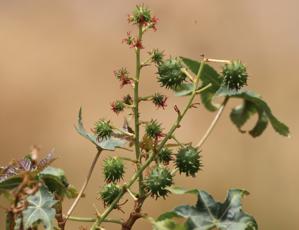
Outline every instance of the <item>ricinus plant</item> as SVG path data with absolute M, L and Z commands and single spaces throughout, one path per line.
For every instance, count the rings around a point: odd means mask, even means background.
M 267 104 L 259 95 L 246 89 L 248 77 L 247 69 L 243 63 L 238 60 L 225 60 L 211 59 L 201 55 L 195 60 L 183 57 L 166 57 L 162 51 L 155 49 L 143 53 L 148 57 L 142 62 L 142 53 L 145 49 L 143 36 L 151 30 L 156 31 L 158 20 L 147 7 L 139 4 L 128 18 L 128 22 L 137 27 L 137 36 L 128 33 L 123 42 L 129 46 L 136 56 L 136 68 L 134 74 L 130 74 L 128 70 L 123 67 L 114 72 L 115 77 L 120 83 L 121 87 L 127 86 L 132 88 L 133 92 L 112 103 L 111 108 L 116 114 L 127 113 L 123 127 L 119 128 L 113 125 L 110 120 L 101 119 L 96 122 L 91 132 L 87 132 L 83 125 L 82 118 L 82 112 L 80 108 L 76 130 L 96 147 L 97 151 L 84 183 L 79 192 L 69 184 L 62 169 L 55 168 L 50 165 L 54 159 L 51 152 L 39 162 L 34 153 L 28 155 L 22 160 L 14 161 L 7 166 L 1 168 L 0 187 L 0 193 L 9 200 L 11 205 L 7 208 L 6 229 L 11 230 L 29 229 L 36 230 L 40 224 L 47 230 L 56 229 L 65 230 L 67 221 L 91 222 L 91 230 L 104 229 L 103 224 L 108 223 L 119 224 L 121 229 L 130 230 L 139 218 L 147 218 L 156 230 L 189 230 L 193 229 L 252 230 L 258 229 L 257 223 L 253 217 L 243 211 L 241 205 L 241 198 L 249 193 L 245 190 L 239 189 L 230 189 L 226 199 L 223 203 L 217 202 L 206 192 L 199 189 L 183 189 L 174 184 L 174 178 L 177 173 L 189 177 L 196 177 L 202 167 L 201 148 L 214 128 L 228 102 L 234 98 L 241 99 L 244 103 L 232 109 L 230 116 L 231 120 L 241 133 L 247 133 L 242 127 L 250 117 L 257 113 L 257 121 L 253 128 L 248 132 L 252 137 L 260 136 L 270 123 L 276 132 L 284 136 L 289 136 L 289 128 L 276 118 Z M 139 106 L 142 103 L 151 103 L 158 109 L 166 109 L 168 97 L 160 92 L 155 92 L 151 95 L 142 95 L 138 88 L 142 81 L 141 73 L 144 68 L 154 66 L 156 79 L 161 88 L 167 88 L 177 96 L 186 98 L 186 105 L 182 108 L 175 106 L 176 119 L 170 128 L 163 127 L 161 123 L 154 118 L 144 122 Z M 106 154 L 102 162 L 104 181 L 100 184 L 101 188 L 98 194 L 104 205 L 106 210 L 96 212 L 96 216 L 91 218 L 75 217 L 71 215 L 82 196 L 98 160 L 102 153 Z M 216 114 L 208 129 L 197 144 L 185 143 L 177 139 L 176 134 L 186 113 L 199 107 L 198 99 L 200 99 L 204 108 Z M 149 199 L 167 198 L 169 193 L 178 194 L 184 194 L 188 193 L 197 195 L 199 201 L 193 206 L 185 205 L 177 207 L 157 218 L 153 218 L 143 210 L 144 203 Z M 126 219 L 113 219 L 108 216 L 113 211 L 122 211 L 122 206 L 126 204 L 125 197 L 133 199 L 134 205 Z M 63 215 L 62 204 L 65 198 L 76 198 L 67 212 Z M 135 169 L 129 180 L 123 181 L 126 171 L 126 164 L 134 165 Z M 124 152 L 119 156 L 110 156 L 117 147 Z M 217 72 L 210 64 L 221 66 L 222 72 Z M 214 98 L 223 98 L 221 104 L 216 104 Z M 132 188 L 136 183 L 138 190 Z M 129 123 L 130 119 L 133 123 L 132 128 Z

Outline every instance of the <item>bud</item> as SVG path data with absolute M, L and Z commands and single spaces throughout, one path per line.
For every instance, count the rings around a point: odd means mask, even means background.
M 164 110 L 167 105 L 166 104 L 167 98 L 166 96 L 159 93 L 155 93 L 154 97 L 153 95 L 152 101 L 157 108 L 158 108 L 162 107 Z
M 112 182 L 116 182 L 123 178 L 124 172 L 124 164 L 122 160 L 117 157 L 110 157 L 104 160 L 104 171 L 105 181 L 109 183 Z
M 227 87 L 228 89 L 233 90 L 239 91 L 241 88 L 247 85 L 247 81 L 248 75 L 246 71 L 246 67 L 241 62 L 237 60 L 238 61 L 232 61 L 231 63 L 225 64 L 222 71 L 223 79 L 223 85 Z
M 113 183 L 108 183 L 110 184 L 105 185 L 100 192 L 100 196 L 103 201 L 105 206 L 107 206 L 111 204 L 114 200 L 120 193 L 121 192 L 121 188 L 117 185 Z
M 133 11 L 132 15 L 129 15 L 128 20 L 130 22 L 134 24 L 146 25 L 152 21 L 151 10 L 143 5 L 137 5 L 134 11 Z
M 97 135 L 99 139 L 106 139 L 110 138 L 113 133 L 113 128 L 110 124 L 110 121 L 107 121 L 102 119 L 97 122 L 96 121 L 95 128 L 95 132 Z
M 148 55 L 151 55 L 151 61 L 156 64 L 158 65 L 162 64 L 164 56 L 164 53 L 163 52 L 158 50 L 159 49 L 154 49 L 148 53 L 150 54 Z
M 148 137 L 156 139 L 163 136 L 162 133 L 162 129 L 160 124 L 155 120 L 152 120 L 146 124 L 146 126 L 145 130 Z
M 128 105 L 132 105 L 133 103 L 133 97 L 132 99 L 131 95 L 127 94 L 129 95 L 124 96 L 123 98 L 123 102 Z
M 168 169 L 165 168 L 160 166 L 156 166 L 156 168 L 154 168 L 149 176 L 145 180 L 145 184 L 146 188 L 150 191 L 151 195 L 156 197 L 156 199 L 161 196 L 164 198 L 166 197 L 169 192 L 166 188 L 172 185 L 173 183 L 173 179 L 171 174 Z
M 124 111 L 125 107 L 125 105 L 123 101 L 118 100 L 116 101 L 111 103 L 111 107 L 112 111 L 116 113 L 117 114 L 118 114 L 123 111 Z
M 176 160 L 175 165 L 176 163 L 176 168 L 178 168 L 180 173 L 185 173 L 187 177 L 188 176 L 191 175 L 193 178 L 198 171 L 199 171 L 201 166 L 202 166 L 198 149 L 191 146 L 187 146 L 189 147 L 184 147 L 180 149 L 179 150 L 176 156 Z
M 132 82 L 132 81 L 129 77 L 129 73 L 126 68 L 121 68 L 118 70 L 114 71 L 114 74 L 117 79 L 121 82 L 121 87 L 125 86 L 123 85 L 131 84 Z
M 182 65 L 182 64 L 178 59 L 174 58 L 170 58 L 158 66 L 158 82 L 160 82 L 161 86 L 166 88 L 175 89 L 179 87 L 185 81 L 186 77 L 186 75 L 181 71 Z

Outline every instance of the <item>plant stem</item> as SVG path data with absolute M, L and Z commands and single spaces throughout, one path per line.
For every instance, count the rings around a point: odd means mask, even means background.
M 126 192 L 128 187 L 129 188 L 130 188 L 143 172 L 151 163 L 155 158 L 156 154 L 152 153 L 149 157 L 144 163 L 144 164 L 140 166 L 136 172 L 132 177 L 128 183 L 123 185 L 121 191 L 118 195 L 110 205 L 102 214 L 102 215 L 97 218 L 95 222 L 91 228 L 91 230 L 97 230 L 100 225 L 106 218 L 110 212 L 114 209 L 119 201 Z M 191 96 L 190 97 L 188 102 L 182 113 L 179 114 L 176 121 L 166 135 L 157 148 L 158 149 L 154 152 L 160 152 L 161 150 L 167 142 L 172 136 L 175 131 L 180 125 L 180 123 L 183 118 L 189 109 L 190 109 L 194 99 L 197 93 L 196 89 L 197 89 L 201 73 L 202 73 L 204 65 L 204 61 L 203 63 L 200 67 L 194 83 L 194 89 Z M 201 90 L 204 90 L 208 88 L 209 87 L 203 87 L 206 88 Z
M 69 209 L 65 217 L 65 221 L 64 224 L 65 224 L 75 208 L 83 194 L 88 184 L 95 166 L 100 155 L 101 155 L 102 149 L 98 149 L 98 151 L 96 155 L 93 160 L 88 172 L 87 176 L 78 194 L 75 200 Z
M 212 122 L 207 130 L 204 135 L 201 139 L 196 146 L 196 147 L 201 148 L 213 130 L 220 118 L 229 99 L 229 97 L 225 97 L 225 98 L 222 104 L 218 110 L 218 111 Z
M 67 218 L 71 221 L 82 222 L 93 222 L 97 219 L 95 218 L 83 217 L 69 216 L 69 218 Z M 108 219 L 108 218 L 103 221 L 103 222 L 110 223 L 121 224 L 124 223 L 120 220 L 114 219 Z
M 139 169 L 140 165 L 140 148 L 139 135 L 140 137 L 139 122 L 139 81 L 141 69 L 140 50 L 141 49 L 137 47 L 136 52 L 136 71 L 134 83 L 134 113 L 135 133 L 135 147 L 136 159 L 138 162 L 137 166 L 137 170 Z M 143 196 L 143 186 L 142 181 L 143 183 L 143 177 L 142 172 L 139 176 L 139 196 Z M 142 25 L 139 25 L 138 38 L 139 41 L 143 40 L 142 39 Z

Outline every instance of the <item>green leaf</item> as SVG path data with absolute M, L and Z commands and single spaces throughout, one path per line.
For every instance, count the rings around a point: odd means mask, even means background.
M 289 128 L 285 124 L 280 121 L 273 115 L 271 110 L 265 101 L 263 101 L 259 95 L 253 92 L 249 91 L 245 91 L 238 94 L 231 96 L 236 98 L 240 98 L 244 100 L 243 105 L 237 107 L 233 109 L 230 116 L 233 123 L 237 126 L 240 131 L 245 132 L 240 129 L 253 114 L 258 113 L 258 119 L 256 124 L 253 129 L 249 130 L 249 134 L 254 137 L 261 135 L 266 128 L 269 121 L 276 132 L 284 136 L 289 136 Z
M 173 186 L 172 187 L 168 187 L 167 190 L 168 190 L 172 193 L 177 195 L 190 194 L 197 194 L 198 192 L 198 190 L 196 189 L 187 189 L 179 187 Z
M 240 132 L 245 132 L 245 131 L 241 129 L 248 119 L 257 112 L 256 109 L 255 105 L 251 102 L 249 101 L 244 101 L 244 103 L 234 108 L 231 112 L 230 117 L 233 123 L 236 125 Z
M 241 198 L 244 196 L 249 194 L 247 191 L 238 189 L 230 189 L 228 193 L 227 197 L 224 203 L 216 202 L 211 195 L 204 191 L 199 190 L 197 191 L 198 199 L 196 206 L 184 205 L 176 208 L 171 212 L 169 212 L 159 217 L 157 220 L 158 223 L 167 223 L 175 217 L 180 217 L 186 219 L 186 229 L 191 230 L 209 230 L 213 229 L 228 230 L 257 230 L 258 228 L 257 224 L 254 218 L 243 211 L 241 205 Z M 162 228 L 165 229 L 173 229 L 171 228 Z
M 213 103 L 213 98 L 216 93 L 220 87 L 222 83 L 222 79 L 221 77 L 214 68 L 207 64 L 205 64 L 202 73 L 200 77 L 201 83 L 202 81 L 201 87 L 203 87 L 211 83 L 213 85 L 212 86 L 208 88 L 208 89 L 201 93 L 201 99 L 204 105 L 208 110 L 213 111 L 217 110 L 219 106 L 220 105 Z M 197 74 L 201 64 L 200 62 L 193 60 L 188 58 L 180 57 L 185 65 L 186 65 L 191 72 L 196 75 Z
M 104 139 L 100 141 L 99 140 L 98 141 L 96 136 L 87 132 L 84 127 L 82 120 L 82 108 L 80 108 L 78 116 L 78 122 L 76 127 L 75 125 L 75 128 L 79 134 L 87 139 L 95 145 L 96 145 L 97 148 L 108 150 L 115 150 L 115 148 L 119 147 L 123 147 L 126 143 L 127 145 L 127 140 L 120 138 L 112 136 L 111 138 Z
M 1 191 L 10 190 L 15 188 L 22 182 L 22 178 L 19 176 L 12 176 L 7 179 L 2 181 L 1 183 L 0 181 L 0 194 L 1 192 Z
M 185 224 L 179 224 L 174 221 L 170 219 L 165 219 L 165 220 L 154 222 L 153 223 L 153 229 L 156 230 L 189 230 L 186 226 Z
M 58 201 L 55 201 L 53 195 L 48 191 L 46 187 L 41 187 L 35 194 L 30 196 L 27 198 L 28 206 L 22 213 L 25 230 L 33 226 L 34 224 L 38 223 L 42 223 L 45 229 L 47 230 L 51 230 L 54 228 L 53 223 L 53 221 L 55 217 L 56 212 L 54 208 L 53 207 L 56 203 Z
M 49 166 L 48 167 L 43 170 L 43 171 L 39 173 L 39 178 L 44 181 L 50 192 L 55 193 L 61 196 L 63 196 L 65 195 L 67 191 L 68 185 L 67 179 L 66 179 L 64 171 L 62 169 Z

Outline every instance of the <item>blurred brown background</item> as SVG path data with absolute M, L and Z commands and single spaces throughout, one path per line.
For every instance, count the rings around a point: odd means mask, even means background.
M 249 82 L 251 89 L 261 92 L 264 98 L 268 101 L 276 115 L 291 127 L 292 139 L 284 138 L 276 134 L 270 126 L 262 137 L 254 139 L 247 135 L 241 135 L 229 121 L 228 114 L 235 101 L 229 105 L 217 128 L 203 149 L 204 170 L 195 178 L 176 177 L 177 184 L 182 186 L 205 189 L 221 200 L 225 197 L 227 189 L 231 187 L 245 188 L 252 194 L 244 200 L 245 209 L 256 217 L 261 230 L 299 229 L 298 166 L 297 136 L 298 132 L 298 79 L 297 72 L 299 52 L 298 1 L 292 0 L 279 1 L 201 0 L 177 1 L 178 0 L 151 1 L 143 0 L 145 4 L 151 7 L 160 20 L 157 33 L 149 32 L 143 41 L 146 48 L 159 48 L 174 56 L 179 55 L 197 58 L 203 53 L 212 58 L 240 59 L 247 64 L 251 77 Z M 134 30 L 126 23 L 127 15 L 135 5 L 142 1 L 58 0 L 47 1 L 43 0 L 9 1 L 1 0 L 0 5 L 0 138 L 1 150 L 0 165 L 6 164 L 13 158 L 19 158 L 28 152 L 32 144 L 40 144 L 45 152 L 55 146 L 57 159 L 55 165 L 64 168 L 72 184 L 80 187 L 95 152 L 94 147 L 75 132 L 73 125 L 76 121 L 78 107 L 83 106 L 86 126 L 91 126 L 98 118 L 105 117 L 110 119 L 116 124 L 121 124 L 123 115 L 117 116 L 110 111 L 110 103 L 128 92 L 129 88 L 119 90 L 119 84 L 112 75 L 113 70 L 126 65 L 130 72 L 134 72 L 134 53 L 120 42 L 128 30 Z M 177 136 L 186 141 L 198 141 L 212 119 L 213 114 L 198 110 L 188 114 Z M 102 210 L 102 204 L 96 200 L 96 193 L 103 182 L 101 175 L 101 163 L 100 161 L 91 182 L 86 192 L 87 196 L 75 211 L 75 215 L 86 216 L 94 214 L 93 203 Z M 184 202 L 193 203 L 195 198 L 191 196 L 182 197 L 170 196 L 168 200 L 149 201 L 144 209 L 153 217 Z M 172 97 L 168 101 L 169 109 L 165 111 L 157 111 L 150 105 L 142 106 L 145 120 L 152 115 L 163 123 L 166 129 L 176 117 L 171 107 L 176 103 L 181 107 L 185 100 Z M 146 71 L 142 78 L 142 94 L 146 95 L 155 91 L 157 86 L 153 69 Z M 134 229 L 150 229 L 150 225 L 141 220 Z M 68 229 L 78 229 L 81 224 L 69 223 Z M 3 229 L 3 212 L 0 212 L 0 229 Z M 106 225 L 106 229 L 118 229 L 118 226 Z M 132 153 L 118 151 L 118 154 L 129 155 Z M 122 215 L 115 211 L 113 215 Z

